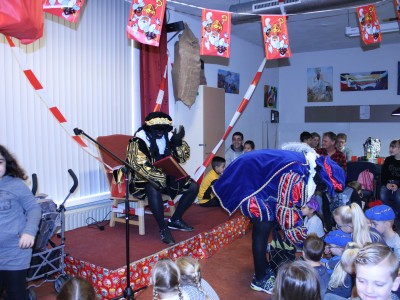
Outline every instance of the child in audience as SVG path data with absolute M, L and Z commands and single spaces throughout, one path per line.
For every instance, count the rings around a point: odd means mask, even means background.
M 62 287 L 60 292 L 57 296 L 56 300 L 96 300 L 96 294 L 94 288 L 91 283 L 86 280 L 82 278 L 77 277 L 73 277 L 67 281 Z
M 307 229 L 307 234 L 314 233 L 320 238 L 324 236 L 325 235 L 324 228 L 321 218 L 318 215 L 318 211 L 320 211 L 320 207 L 318 202 L 315 197 L 316 196 L 312 196 L 311 198 L 301 209 L 303 216 L 305 216 L 304 221 L 304 225 Z
M 357 243 L 351 242 L 347 244 L 347 245 L 340 259 L 340 262 L 336 266 L 332 274 L 328 285 L 327 294 L 334 294 L 340 297 L 347 298 L 351 297 L 352 293 L 353 283 L 354 268 L 353 267 L 355 259 L 360 249 Z M 326 299 L 332 299 L 329 295 L 325 298 Z
M 380 200 L 382 200 L 384 204 L 390 205 L 393 201 L 394 208 L 397 214 L 400 214 L 400 188 L 399 190 L 400 182 L 400 140 L 393 140 L 390 144 L 389 150 L 390 156 L 386 157 L 383 165 L 381 171 L 381 181 Z
M 200 266 L 199 262 L 195 259 L 190 257 L 181 257 L 176 260 L 176 263 L 180 271 L 181 275 L 181 286 L 182 290 L 186 292 L 189 296 L 191 300 L 219 300 L 218 296 L 210 284 L 201 277 Z
M 312 132 L 311 134 L 312 138 L 311 147 L 315 149 L 321 148 L 320 147 L 320 142 L 321 138 L 319 134 L 316 132 Z
M 351 192 L 350 203 L 356 203 L 362 208 L 364 207 L 365 201 L 364 196 L 362 190 L 362 185 L 357 181 L 352 181 L 347 184 L 348 186 L 349 187 L 353 189 L 353 190 L 352 194 Z
M 359 205 L 353 202 L 352 204 L 339 207 L 333 211 L 333 216 L 336 223 L 336 227 L 346 233 L 350 233 L 352 236 L 352 240 L 357 243 L 361 247 L 367 243 L 376 242 L 384 243 L 382 236 L 374 229 L 369 226 L 368 221 Z
M 344 133 L 338 133 L 337 136 L 336 148 L 340 151 L 345 155 L 347 161 L 349 161 L 351 160 L 352 152 L 347 146 L 346 148 L 347 139 L 347 135 Z
M 392 292 L 398 290 L 400 281 L 398 272 L 399 270 L 399 264 L 398 259 L 388 246 L 376 243 L 374 244 L 369 244 L 360 249 L 355 260 L 356 282 L 356 287 L 359 298 L 358 299 L 366 300 L 370 299 L 379 300 L 396 300 L 400 299 Z
M 312 146 L 312 137 L 311 133 L 310 133 L 307 131 L 303 131 L 300 135 L 300 142 L 303 143 L 304 143 L 310 146 L 311 148 Z
M 153 300 L 190 300 L 188 294 L 180 289 L 180 273 L 179 269 L 173 261 L 169 259 L 162 259 L 157 262 L 152 269 L 151 282 L 153 286 Z
M 19 165 L 17 161 L 12 155 L 4 146 L 0 145 L 0 251 L 0 299 L 4 289 L 7 294 L 7 299 L 27 299 L 26 287 L 25 286 L 27 271 L 29 268 L 32 254 L 32 250 L 41 217 L 41 209 L 32 193 L 24 182 L 27 178 L 24 171 Z
M 379 205 L 368 209 L 365 213 L 366 217 L 371 221 L 371 226 L 377 230 L 383 237 L 383 238 L 386 243 L 392 250 L 400 261 L 400 237 L 398 233 L 393 230 L 394 221 L 396 216 L 393 210 L 390 206 L 384 205 Z
M 244 144 L 244 152 L 249 152 L 255 150 L 255 143 L 251 140 L 247 140 Z
M 343 252 L 347 244 L 352 241 L 351 235 L 340 230 L 335 230 L 327 233 L 324 239 L 326 244 L 325 249 L 325 254 L 331 258 L 327 259 L 321 259 L 321 260 L 327 268 L 329 273 L 331 274 L 338 263 Z
M 320 286 L 317 274 L 312 267 L 305 262 L 300 260 L 296 260 L 282 265 L 279 269 L 273 291 L 272 299 L 275 300 L 321 300 Z
M 304 242 L 302 254 L 304 259 L 307 264 L 314 268 L 317 273 L 319 278 L 321 295 L 322 296 L 324 295 L 327 289 L 330 277 L 330 275 L 325 265 L 324 266 L 321 262 L 322 255 L 324 251 L 324 241 L 314 234 L 310 234 Z
M 226 163 L 224 158 L 217 156 L 215 156 L 212 160 L 211 164 L 212 168 L 206 175 L 202 181 L 200 186 L 198 195 L 199 205 L 205 207 L 215 207 L 220 206 L 219 200 L 215 196 L 212 190 L 212 186 L 224 171 Z

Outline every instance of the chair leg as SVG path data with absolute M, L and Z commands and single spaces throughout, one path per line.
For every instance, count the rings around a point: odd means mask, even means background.
M 110 219 L 109 227 L 110 225 L 110 227 L 114 227 L 115 225 L 115 221 L 116 223 L 115 219 L 117 218 L 117 213 L 111 212 Z M 116 200 L 114 199 L 112 203 L 112 206 L 117 206 L 118 204 L 118 200 Z
M 144 210 L 146 203 L 145 201 L 138 201 L 137 204 L 137 211 L 138 221 L 139 231 L 139 235 L 145 235 L 145 227 Z
M 168 202 L 169 204 L 169 214 L 171 218 L 175 212 L 175 209 L 176 211 L 175 205 L 172 199 Z

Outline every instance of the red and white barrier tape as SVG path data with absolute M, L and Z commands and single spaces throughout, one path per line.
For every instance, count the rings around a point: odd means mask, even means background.
M 264 68 L 266 63 L 266 59 L 265 57 L 259 67 L 257 72 L 253 79 L 253 80 L 246 92 L 243 99 L 234 115 L 229 124 L 229 125 L 221 139 L 211 152 L 206 158 L 202 165 L 196 171 L 193 177 L 194 180 L 198 181 L 208 166 L 219 149 L 226 139 L 229 134 L 242 113 L 245 109 L 250 99 L 253 94 L 256 87 L 260 79 Z
M 27 67 L 26 59 L 22 56 L 19 50 L 15 45 L 13 41 L 10 36 L 5 36 L 8 43 L 17 62 L 28 80 L 38 96 L 46 106 L 50 112 L 55 118 L 59 123 L 61 127 L 65 130 L 70 137 L 81 146 L 83 150 L 110 169 L 113 169 L 103 162 L 101 158 L 91 151 L 81 137 L 72 133 L 74 132 L 71 126 L 67 122 L 67 120 L 57 106 L 53 105 L 49 99 L 43 86 L 38 79 L 34 73 L 31 69 Z
M 160 111 L 161 109 L 162 102 L 164 97 L 166 82 L 166 77 L 168 66 L 168 59 L 167 61 L 162 80 L 160 86 L 159 92 L 157 98 L 155 107 L 153 111 L 156 112 Z

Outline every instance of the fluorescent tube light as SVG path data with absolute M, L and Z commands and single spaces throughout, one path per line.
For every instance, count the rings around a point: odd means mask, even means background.
M 399 23 L 397 22 L 391 22 L 389 23 L 384 23 L 380 24 L 380 29 L 381 33 L 399 32 Z M 345 36 L 350 37 L 355 37 L 360 36 L 359 27 L 345 27 Z

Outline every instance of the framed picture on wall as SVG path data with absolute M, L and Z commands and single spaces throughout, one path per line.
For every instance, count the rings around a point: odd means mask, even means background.
M 317 67 L 315 68 L 307 68 L 307 102 L 333 102 L 333 67 Z
M 278 94 L 277 87 L 268 85 L 264 85 L 264 107 L 275 108 L 277 107 L 277 100 Z
M 271 123 L 279 123 L 279 112 L 275 110 L 271 110 Z
M 217 84 L 218 88 L 223 88 L 227 94 L 228 93 L 239 94 L 240 74 L 229 71 L 219 69 L 218 72 L 218 80 Z
M 341 91 L 354 91 L 377 90 L 388 90 L 388 71 L 373 71 L 370 72 L 346 73 L 340 74 L 340 83 Z

